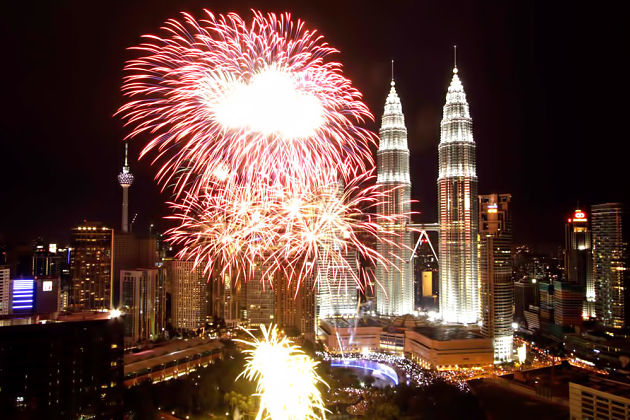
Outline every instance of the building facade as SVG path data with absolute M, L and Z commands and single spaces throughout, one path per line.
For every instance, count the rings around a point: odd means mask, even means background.
M 606 203 L 591 206 L 593 251 L 593 273 L 595 288 L 595 309 L 597 318 L 604 326 L 618 328 L 622 328 L 626 326 L 627 321 L 625 304 L 628 292 L 627 275 L 627 263 L 626 259 L 627 243 L 623 235 L 623 217 L 624 209 L 621 203 Z
M 99 222 L 86 222 L 72 229 L 71 238 L 71 260 L 72 290 L 72 306 L 77 309 L 96 310 L 109 310 L 112 306 L 112 286 L 113 278 L 112 267 L 113 263 L 112 252 L 114 234 L 113 229 L 107 227 Z
M 529 310 L 530 306 L 539 307 L 537 280 L 533 279 L 524 278 L 514 283 L 514 319 L 518 322 L 525 321 L 525 311 Z
M 401 102 L 395 89 L 395 84 L 392 79 L 390 91 L 386 100 L 380 133 L 380 141 L 377 156 L 377 184 L 386 195 L 377 208 L 378 213 L 385 216 L 396 215 L 401 216 L 396 223 L 388 223 L 384 228 L 398 235 L 399 244 L 392 244 L 385 241 L 377 241 L 377 252 L 392 262 L 390 267 L 379 264 L 376 270 L 376 286 L 377 312 L 382 315 L 390 316 L 407 314 L 414 312 L 414 293 L 413 266 L 411 258 L 413 236 L 407 225 L 410 221 L 410 196 L 411 186 L 409 170 L 409 152 L 407 144 L 407 134 Z
M 11 302 L 11 314 L 33 314 L 35 311 L 35 301 L 36 283 L 34 279 L 12 279 Z
M 581 285 L 573 283 L 560 281 L 555 281 L 553 293 L 554 311 L 554 323 L 561 326 L 572 327 L 582 324 L 582 315 L 584 299 L 584 289 Z
M 122 270 L 120 276 L 120 310 L 124 313 L 125 333 L 125 341 L 130 344 L 156 339 L 164 331 L 166 311 L 166 292 L 163 271 L 154 267 L 153 269 Z
M 11 295 L 10 293 L 11 289 L 10 276 L 10 268 L 7 266 L 0 266 L 0 316 L 5 315 L 9 315 L 10 311 L 10 299 Z
M 242 284 L 241 291 L 241 301 L 243 306 L 242 319 L 251 326 L 268 325 L 274 321 L 274 292 L 270 280 L 264 276 L 265 267 L 259 266 L 255 268 L 253 277 Z
M 42 315 L 49 315 L 60 311 L 61 307 L 61 280 L 59 276 L 41 276 L 35 278 L 35 313 Z
M 68 269 L 69 271 L 69 250 L 58 247 L 54 242 L 47 245 L 41 242 L 34 245 L 32 263 L 32 275 L 37 277 L 46 276 L 63 276 Z
M 123 371 L 123 327 L 120 318 L 108 319 L 107 313 L 97 314 L 90 313 L 76 320 L 64 322 L 49 322 L 42 324 L 0 326 L 0 412 L 5 419 L 25 418 L 58 420 L 73 419 L 122 419 L 123 413 L 122 389 Z
M 296 281 L 289 282 L 284 279 L 278 279 L 274 284 L 274 323 L 276 324 L 286 332 L 291 332 L 291 335 L 313 342 L 315 341 L 316 325 L 316 289 L 314 289 L 313 281 L 312 277 L 304 279 L 299 287 Z
M 113 302 L 115 307 L 119 305 L 119 285 L 121 280 L 120 273 L 124 270 L 132 270 L 139 267 L 148 268 L 156 268 L 160 259 L 159 252 L 159 246 L 157 237 L 152 235 L 142 236 L 131 233 L 116 233 L 113 242 L 113 282 L 116 286 L 113 292 Z
M 569 398 L 570 420 L 597 419 L 601 419 L 622 420 L 630 418 L 630 386 L 626 383 L 610 380 L 600 377 L 593 376 L 585 384 L 569 382 Z
M 337 317 L 353 317 L 357 314 L 358 292 L 356 280 L 359 274 L 356 253 L 352 248 L 345 251 L 340 250 L 339 253 L 327 254 L 323 258 L 319 258 L 317 262 L 319 273 L 319 284 L 315 286 L 316 294 L 316 313 L 317 319 Z
M 512 361 L 513 345 L 513 331 L 512 326 L 514 297 L 512 275 L 512 220 L 510 204 L 511 198 L 510 194 L 479 195 L 480 270 L 481 290 L 481 329 L 483 336 L 493 338 L 494 358 L 496 362 Z
M 164 267 L 166 278 L 171 294 L 171 323 L 173 327 L 178 330 L 196 330 L 204 326 L 206 321 L 207 304 L 206 299 L 206 277 L 201 266 L 194 267 L 194 261 L 185 261 L 169 259 L 164 261 Z
M 458 68 L 454 67 L 452 80 L 449 86 L 444 107 L 439 148 L 438 205 L 438 221 L 440 230 L 439 251 L 440 276 L 439 289 L 439 303 L 441 316 L 444 321 L 458 323 L 477 323 L 480 315 L 480 295 L 478 271 L 478 211 L 475 145 L 473 138 L 471 118 L 465 92 L 458 75 Z
M 588 319 L 595 316 L 594 308 L 595 300 L 595 288 L 593 278 L 593 274 L 592 235 L 588 225 L 588 217 L 584 211 L 576 209 L 565 225 L 565 249 L 564 262 L 566 278 L 567 282 L 581 286 L 583 288 L 584 300 L 582 312 L 583 317 Z

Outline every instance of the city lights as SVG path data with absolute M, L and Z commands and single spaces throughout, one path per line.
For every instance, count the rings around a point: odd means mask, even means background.
M 618 63 L 624 52 L 625 14 L 606 4 L 580 7 L 516 5 L 488 8 L 458 2 L 435 8 L 416 1 L 374 6 L 357 0 L 317 6 L 288 1 L 282 9 L 236 1 L 182 10 L 177 2 L 142 2 L 138 5 L 47 2 L 33 14 L 30 2 L 12 2 L 5 8 L 4 123 L 4 223 L 0 228 L 0 408 L 1 420 L 36 418 L 309 420 L 342 419 L 622 418 L 630 412 L 630 263 L 624 124 L 626 105 Z

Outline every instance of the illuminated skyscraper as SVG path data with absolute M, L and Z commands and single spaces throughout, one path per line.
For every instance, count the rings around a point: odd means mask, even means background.
M 595 307 L 597 318 L 604 326 L 619 328 L 626 326 L 626 309 L 625 305 L 628 292 L 627 275 L 627 263 L 626 258 L 627 244 L 623 237 L 623 205 L 619 203 L 607 203 L 591 206 L 593 250 L 593 272 L 595 287 Z
M 341 316 L 346 318 L 355 316 L 357 311 L 358 292 L 355 280 L 353 276 L 358 276 L 358 265 L 355 251 L 350 249 L 345 252 L 342 251 L 339 260 L 331 258 L 330 255 L 325 258 L 320 258 L 317 263 L 320 274 L 320 283 L 316 288 L 316 311 L 318 319 Z M 349 273 L 350 269 L 355 273 Z
M 513 304 L 512 259 L 511 251 L 512 243 L 512 221 L 510 205 L 511 198 L 510 194 L 479 195 L 480 267 L 481 292 L 482 334 L 493 339 L 494 356 L 495 362 L 512 361 L 513 341 L 513 331 L 512 327 L 513 313 Z
M 76 309 L 98 310 L 102 309 L 109 310 L 112 306 L 112 269 L 113 261 L 112 256 L 113 230 L 98 222 L 86 222 L 72 230 L 71 241 L 71 250 L 72 304 Z
M 129 229 L 128 218 L 129 206 L 129 202 L 128 191 L 134 180 L 134 175 L 130 172 L 130 168 L 128 162 L 128 143 L 129 142 L 125 141 L 125 157 L 124 164 L 122 170 L 118 175 L 118 181 L 121 186 L 123 191 L 122 210 L 122 214 L 121 229 L 123 233 L 127 233 Z
M 389 224 L 384 228 L 401 233 L 401 243 L 396 246 L 379 241 L 377 245 L 377 251 L 382 255 L 391 260 L 396 267 L 385 267 L 379 263 L 376 272 L 376 279 L 380 284 L 376 286 L 377 308 L 378 313 L 382 315 L 404 315 L 414 311 L 414 297 L 413 266 L 410 261 L 413 244 L 412 234 L 408 229 L 410 206 L 410 194 L 411 186 L 409 170 L 409 152 L 407 144 L 407 130 L 405 125 L 401 102 L 395 89 L 395 83 L 392 78 L 390 91 L 386 100 L 380 133 L 380 141 L 377 156 L 377 183 L 384 191 L 390 191 L 386 201 L 378 206 L 378 214 L 389 215 L 408 215 L 403 222 L 395 224 Z
M 125 327 L 125 340 L 131 344 L 158 338 L 165 326 L 165 315 L 166 295 L 163 270 L 156 268 L 149 269 L 122 270 L 120 277 L 120 308 L 125 315 L 124 319 Z
M 357 311 L 358 291 L 355 278 L 359 277 L 359 270 L 356 250 L 350 248 L 343 250 L 336 245 L 333 238 L 328 238 L 329 246 L 333 247 L 339 253 L 322 253 L 316 263 L 319 276 L 319 283 L 316 287 L 316 320 L 340 316 L 346 318 L 355 316 Z M 337 197 L 341 198 L 344 188 L 343 182 L 335 185 Z
M 314 343 L 316 330 L 315 323 L 315 298 L 316 292 L 313 286 L 313 278 L 309 277 L 302 280 L 302 284 L 298 288 L 298 282 L 294 281 L 289 282 L 280 277 L 274 282 L 274 323 L 286 331 L 292 331 L 296 336 L 300 336 Z
M 588 224 L 588 218 L 585 212 L 578 209 L 574 211 L 573 216 L 568 218 L 565 228 L 565 248 L 564 263 L 566 275 L 566 281 L 575 285 L 579 285 L 582 289 L 585 296 L 582 314 L 586 319 L 594 316 L 595 289 L 593 279 L 593 270 L 592 265 L 593 261 L 592 250 L 592 234 Z
M 170 287 L 171 297 L 171 325 L 178 330 L 195 330 L 204 326 L 206 319 L 207 304 L 206 299 L 206 277 L 201 266 L 194 267 L 194 261 L 185 261 L 166 259 L 163 265 L 166 277 L 166 281 Z
M 480 313 L 480 294 L 478 272 L 478 211 L 475 145 L 472 132 L 472 120 L 469 113 L 469 108 L 463 86 L 458 76 L 458 70 L 455 65 L 451 83 L 448 90 L 444 107 L 439 148 L 438 205 L 438 221 L 440 230 L 439 251 L 439 303 L 441 316 L 446 322 L 465 323 L 477 323 Z
M 241 301 L 244 307 L 243 318 L 252 326 L 268 325 L 274 321 L 274 292 L 267 277 L 263 279 L 266 269 L 266 265 L 258 265 L 255 270 L 253 277 L 241 285 Z

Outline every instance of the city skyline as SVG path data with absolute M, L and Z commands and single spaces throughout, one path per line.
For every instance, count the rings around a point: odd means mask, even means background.
M 546 10 L 547 17 L 535 14 L 536 6 L 524 10 L 516 6 L 497 7 L 472 14 L 468 5 L 449 12 L 437 6 L 393 6 L 376 35 L 370 33 L 372 7 L 366 6 L 364 20 L 353 20 L 351 32 L 326 22 L 332 13 L 320 4 L 293 8 L 293 15 L 324 31 L 331 43 L 340 46 L 345 70 L 365 94 L 365 99 L 377 121 L 367 125 L 376 132 L 391 57 L 396 60 L 397 88 L 404 98 L 408 122 L 412 189 L 416 222 L 436 220 L 435 185 L 440 104 L 452 59 L 451 44 L 459 44 L 459 65 L 466 74 L 467 93 L 474 99 L 473 109 L 479 161 L 479 192 L 510 191 L 514 196 L 515 242 L 562 245 L 562 222 L 578 200 L 583 204 L 628 200 L 628 192 L 603 183 L 603 179 L 622 175 L 621 156 L 603 156 L 604 150 L 591 150 L 586 147 L 595 132 L 616 141 L 613 129 L 602 124 L 603 108 L 616 114 L 613 87 L 602 82 L 602 89 L 579 91 L 579 80 L 588 74 L 603 75 L 607 67 L 589 59 L 579 65 L 560 66 L 562 61 L 575 55 L 581 41 L 591 36 L 575 24 L 560 20 L 553 29 L 550 23 L 561 15 L 559 9 Z M 118 94 L 125 48 L 137 42 L 139 35 L 175 13 L 175 6 L 159 5 L 149 18 L 133 7 L 117 6 L 92 22 L 94 30 L 86 31 L 91 9 L 75 10 L 73 15 L 60 11 L 56 15 L 63 24 L 48 28 L 41 20 L 48 16 L 45 9 L 23 25 L 35 25 L 24 39 L 12 32 L 9 48 L 16 48 L 22 60 L 5 76 L 21 82 L 9 87 L 4 132 L 9 155 L 26 156 L 27 166 L 19 158 L 3 166 L 5 178 L 19 174 L 19 182 L 9 183 L 5 194 L 20 204 L 8 207 L 0 229 L 0 239 L 12 244 L 27 243 L 39 236 L 56 241 L 68 240 L 69 228 L 84 219 L 105 221 L 110 226 L 120 225 L 120 187 L 112 181 L 121 166 L 123 132 L 120 121 L 110 116 L 122 100 Z M 163 199 L 153 181 L 149 160 L 137 161 L 139 142 L 130 142 L 131 165 L 136 176 L 130 207 L 130 219 L 138 213 L 138 229 L 146 229 L 151 222 L 165 228 Z M 590 43 L 602 43 L 602 49 L 594 57 L 613 62 L 613 43 L 604 43 L 617 29 L 609 28 L 595 34 Z M 398 31 L 387 30 L 409 20 L 403 16 L 410 11 L 424 26 L 416 31 L 403 25 Z M 528 233 L 517 221 L 535 217 L 539 229 Z M 176 6 L 198 15 L 205 5 L 199 1 Z M 26 50 L 26 43 L 33 42 L 36 29 L 50 32 L 49 41 L 39 40 Z M 57 42 L 71 58 L 66 65 L 56 47 L 46 52 L 47 42 Z M 70 42 L 73 31 L 90 34 L 89 39 Z M 356 10 L 349 5 L 332 14 L 341 18 Z M 575 8 L 566 12 L 579 18 L 586 18 L 586 12 Z M 38 65 L 34 66 L 26 51 L 37 51 Z M 285 10 L 288 4 L 266 5 L 268 9 Z M 408 54 L 409 41 L 415 40 L 416 53 Z M 108 45 L 109 54 L 101 54 L 98 44 Z M 559 49 L 545 39 L 564 41 Z M 582 174 L 569 170 L 574 167 L 586 168 Z M 48 84 L 44 74 L 61 83 Z M 574 117 L 576 125 L 559 124 Z M 222 5 L 218 10 L 246 8 Z M 360 33 L 362 37 L 347 37 L 346 32 Z M 114 27 L 135 27 L 118 33 Z M 592 102 L 609 105 L 598 107 L 588 106 Z M 112 20 L 111 30 L 101 25 Z M 368 44 L 376 45 L 368 52 L 364 47 Z M 491 37 L 493 31 L 506 36 Z M 17 5 L 10 12 L 21 13 Z M 82 48 L 87 41 L 92 49 Z
M 554 5 L 461 3 L 438 5 L 403 0 L 387 5 L 356 1 L 295 5 L 286 1 L 206 4 L 195 1 L 113 4 L 105 10 L 71 0 L 27 12 L 12 4 L 22 26 L 9 19 L 6 54 L 13 59 L 2 71 L 9 84 L 3 104 L 5 147 L 5 206 L 0 231 L 0 411 L 8 419 L 247 418 L 291 419 L 360 418 L 416 419 L 630 418 L 630 281 L 626 176 L 619 129 L 624 97 L 607 73 L 605 37 L 625 32 L 583 22 L 604 13 Z

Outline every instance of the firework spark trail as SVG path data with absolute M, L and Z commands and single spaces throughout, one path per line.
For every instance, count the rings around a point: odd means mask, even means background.
M 394 242 L 397 233 L 383 229 L 384 222 L 397 223 L 398 216 L 384 217 L 363 212 L 365 208 L 375 207 L 382 199 L 382 194 L 375 186 L 363 188 L 364 177 L 359 177 L 340 193 L 337 182 L 313 190 L 308 186 L 296 184 L 286 187 L 277 186 L 272 194 L 269 189 L 248 188 L 230 189 L 231 195 L 189 195 L 183 203 L 172 203 L 176 213 L 170 217 L 179 221 L 180 225 L 166 232 L 172 243 L 182 246 L 179 257 L 192 260 L 209 272 L 218 267 L 235 278 L 246 280 L 252 276 L 254 267 L 265 267 L 261 280 L 270 282 L 278 272 L 290 282 L 310 277 L 318 286 L 321 275 L 316 269 L 316 260 L 330 261 L 335 270 L 327 275 L 346 279 L 344 272 L 362 289 L 366 281 L 352 266 L 353 262 L 342 257 L 352 248 L 369 262 L 386 264 L 389 256 L 382 256 L 365 244 L 366 239 Z M 350 285 L 340 283 L 339 287 L 346 288 Z
M 141 56 L 126 63 L 122 91 L 129 101 L 117 111 L 130 131 L 127 138 L 141 137 L 149 139 L 140 156 L 153 155 L 153 163 L 160 163 L 156 178 L 163 188 L 173 192 L 172 217 L 180 224 L 167 232 L 167 241 L 182 247 L 178 256 L 204 267 L 208 275 L 217 270 L 243 280 L 252 279 L 255 270 L 263 270 L 262 281 L 271 281 L 278 273 L 290 282 L 314 276 L 316 286 L 320 276 L 316 266 L 317 259 L 333 262 L 333 278 L 345 270 L 361 289 L 367 281 L 343 256 L 352 247 L 363 260 L 388 266 L 391 256 L 378 254 L 365 240 L 384 241 L 397 245 L 398 231 L 386 228 L 407 215 L 384 216 L 366 213 L 385 200 L 386 192 L 369 185 L 375 164 L 369 147 L 376 145 L 376 135 L 358 126 L 372 117 L 359 92 L 343 74 L 339 63 L 326 61 L 336 51 L 316 31 L 307 29 L 302 21 L 292 21 L 289 14 L 264 14 L 255 11 L 249 25 L 236 14 L 215 15 L 206 10 L 206 19 L 198 21 L 186 13 L 181 22 L 170 18 L 162 28 L 163 36 L 146 35 L 144 43 L 134 48 Z M 338 191 L 337 182 L 346 186 L 344 191 Z
M 366 119 L 373 119 L 359 93 L 343 75 L 340 63 L 323 61 L 326 57 L 338 51 L 326 44 L 317 32 L 306 30 L 302 21 L 292 22 L 289 14 L 275 15 L 256 12 L 249 27 L 237 14 L 215 16 L 206 10 L 207 19 L 198 22 L 190 15 L 184 14 L 184 22 L 169 19 L 163 28 L 167 37 L 145 36 L 146 42 L 137 47 L 144 55 L 128 62 L 122 91 L 130 100 L 117 111 L 131 128 L 130 138 L 143 133 L 151 138 L 140 156 L 156 151 L 155 161 L 164 162 L 156 176 L 163 186 L 173 184 L 177 195 L 187 191 L 197 192 L 211 180 L 218 168 L 226 166 L 239 173 L 241 179 L 286 177 L 303 182 L 310 182 L 322 172 L 339 173 L 345 182 L 374 165 L 369 146 L 376 143 L 374 134 L 357 126 Z
M 315 369 L 318 364 L 279 332 L 276 326 L 272 325 L 268 328 L 261 326 L 262 340 L 251 335 L 252 341 L 236 340 L 252 348 L 243 351 L 247 354 L 245 370 L 239 375 L 256 383 L 257 394 L 260 398 L 260 405 L 256 419 L 313 420 L 324 419 L 326 411 L 320 391 L 317 387 L 320 383 L 326 385 Z

